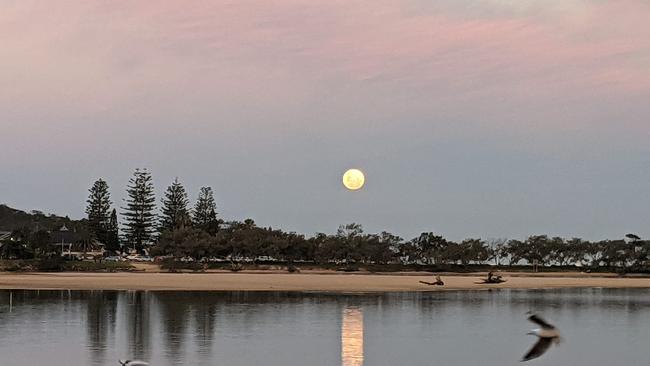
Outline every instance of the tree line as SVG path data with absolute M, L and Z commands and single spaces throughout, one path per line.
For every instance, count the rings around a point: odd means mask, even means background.
M 126 249 L 136 252 L 141 252 L 157 243 L 163 235 L 186 228 L 194 228 L 213 235 L 218 231 L 219 225 L 213 191 L 211 187 L 201 187 L 195 206 L 191 210 L 188 195 L 184 187 L 177 178 L 168 186 L 161 201 L 160 214 L 157 214 L 157 207 L 154 187 L 151 173 L 145 169 L 136 169 L 133 176 L 129 181 L 126 191 L 127 196 L 121 209 L 121 215 L 123 219 L 121 231 L 117 219 L 117 210 L 112 205 L 108 184 L 102 179 L 97 180 L 89 190 L 86 210 L 88 225 L 91 231 L 100 242 L 104 243 L 108 251 L 122 251 Z
M 303 262 L 352 265 L 375 264 L 383 265 L 390 264 L 430 266 L 475 265 L 495 264 L 502 266 L 522 265 L 604 267 L 640 270 L 647 267 L 650 255 L 650 242 L 631 233 L 621 240 L 588 241 L 578 238 L 569 239 L 539 235 L 520 240 L 468 238 L 457 243 L 432 232 L 424 232 L 414 238 L 407 240 L 389 232 L 365 233 L 361 225 L 354 223 L 340 226 L 335 234 L 318 233 L 310 237 L 298 233 L 257 226 L 253 220 L 225 221 L 219 217 L 212 187 L 202 187 L 194 204 L 190 203 L 186 189 L 177 178 L 167 187 L 161 200 L 157 202 L 151 173 L 145 169 L 137 169 L 128 183 L 124 203 L 119 209 L 113 207 L 108 184 L 102 179 L 96 180 L 89 190 L 86 211 L 87 217 L 82 222 L 87 229 L 87 236 L 104 244 L 109 255 L 127 252 L 147 253 L 151 255 L 178 258 L 239 261 L 279 261 L 288 263 Z M 29 239 L 40 253 L 44 253 L 46 238 L 43 233 Z

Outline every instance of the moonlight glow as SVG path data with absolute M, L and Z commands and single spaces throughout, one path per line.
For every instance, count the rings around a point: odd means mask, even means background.
M 347 189 L 352 190 L 358 190 L 362 188 L 365 182 L 365 177 L 362 171 L 355 169 L 349 169 L 344 173 L 343 178 L 343 184 Z

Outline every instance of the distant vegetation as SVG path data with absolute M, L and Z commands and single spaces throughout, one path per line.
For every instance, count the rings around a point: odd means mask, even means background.
M 60 257 L 61 251 L 51 237 L 64 225 L 75 232 L 76 245 L 86 249 L 100 244 L 105 250 L 105 256 L 142 253 L 165 258 L 164 266 L 170 269 L 225 267 L 237 270 L 245 263 L 282 263 L 290 269 L 296 269 L 296 265 L 355 270 L 361 267 L 377 270 L 410 268 L 417 269 L 452 270 L 488 265 L 507 266 L 572 267 L 576 266 L 592 270 L 611 270 L 629 272 L 646 272 L 650 267 L 650 242 L 632 234 L 617 240 L 588 241 L 578 238 L 569 239 L 539 235 L 520 240 L 470 238 L 459 242 L 450 241 L 435 233 L 425 232 L 409 240 L 387 232 L 365 233 L 360 225 L 354 223 L 340 226 L 335 234 L 318 233 L 310 237 L 267 227 L 259 227 L 250 219 L 243 221 L 225 221 L 219 218 L 213 192 L 210 187 L 202 187 L 192 208 L 185 188 L 177 178 L 167 189 L 158 209 L 150 172 L 146 170 L 136 170 L 127 187 L 127 198 L 119 213 L 123 220 L 118 225 L 118 210 L 112 206 L 108 184 L 102 179 L 97 180 L 89 190 L 85 220 L 77 220 L 35 212 L 28 213 L 0 205 L 0 234 L 5 233 L 0 242 L 0 258 L 37 259 Z
M 71 220 L 70 218 L 47 214 L 37 211 L 26 212 L 8 207 L 8 206 L 0 203 L 0 232 L 19 230 L 24 228 L 29 231 L 37 231 L 41 229 L 49 230 L 54 228 L 58 228 L 64 225 L 71 227 L 77 226 L 80 228 L 87 226 L 78 220 Z

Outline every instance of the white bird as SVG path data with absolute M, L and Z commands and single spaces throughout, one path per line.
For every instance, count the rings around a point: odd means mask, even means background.
M 531 335 L 535 335 L 539 338 L 537 342 L 522 359 L 522 362 L 531 360 L 539 357 L 545 353 L 553 343 L 559 344 L 561 339 L 560 334 L 556 327 L 550 324 L 535 314 L 532 314 L 528 319 L 542 328 L 538 329 L 534 329 L 527 334 Z
M 144 361 L 134 360 L 118 360 L 119 363 L 123 366 L 149 366 L 149 363 Z

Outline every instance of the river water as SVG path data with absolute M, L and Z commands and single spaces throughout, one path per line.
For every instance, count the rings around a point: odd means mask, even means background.
M 143 359 L 154 365 L 304 366 L 309 365 L 333 366 L 468 365 L 494 366 L 515 365 L 536 339 L 525 333 L 535 326 L 526 320 L 526 311 L 535 311 L 560 328 L 564 341 L 539 359 L 528 363 L 534 365 L 647 365 L 650 353 L 650 290 L 573 289 L 569 290 L 510 290 L 348 295 L 317 293 L 64 291 L 0 291 L 0 366 L 29 365 L 118 365 L 117 359 Z

